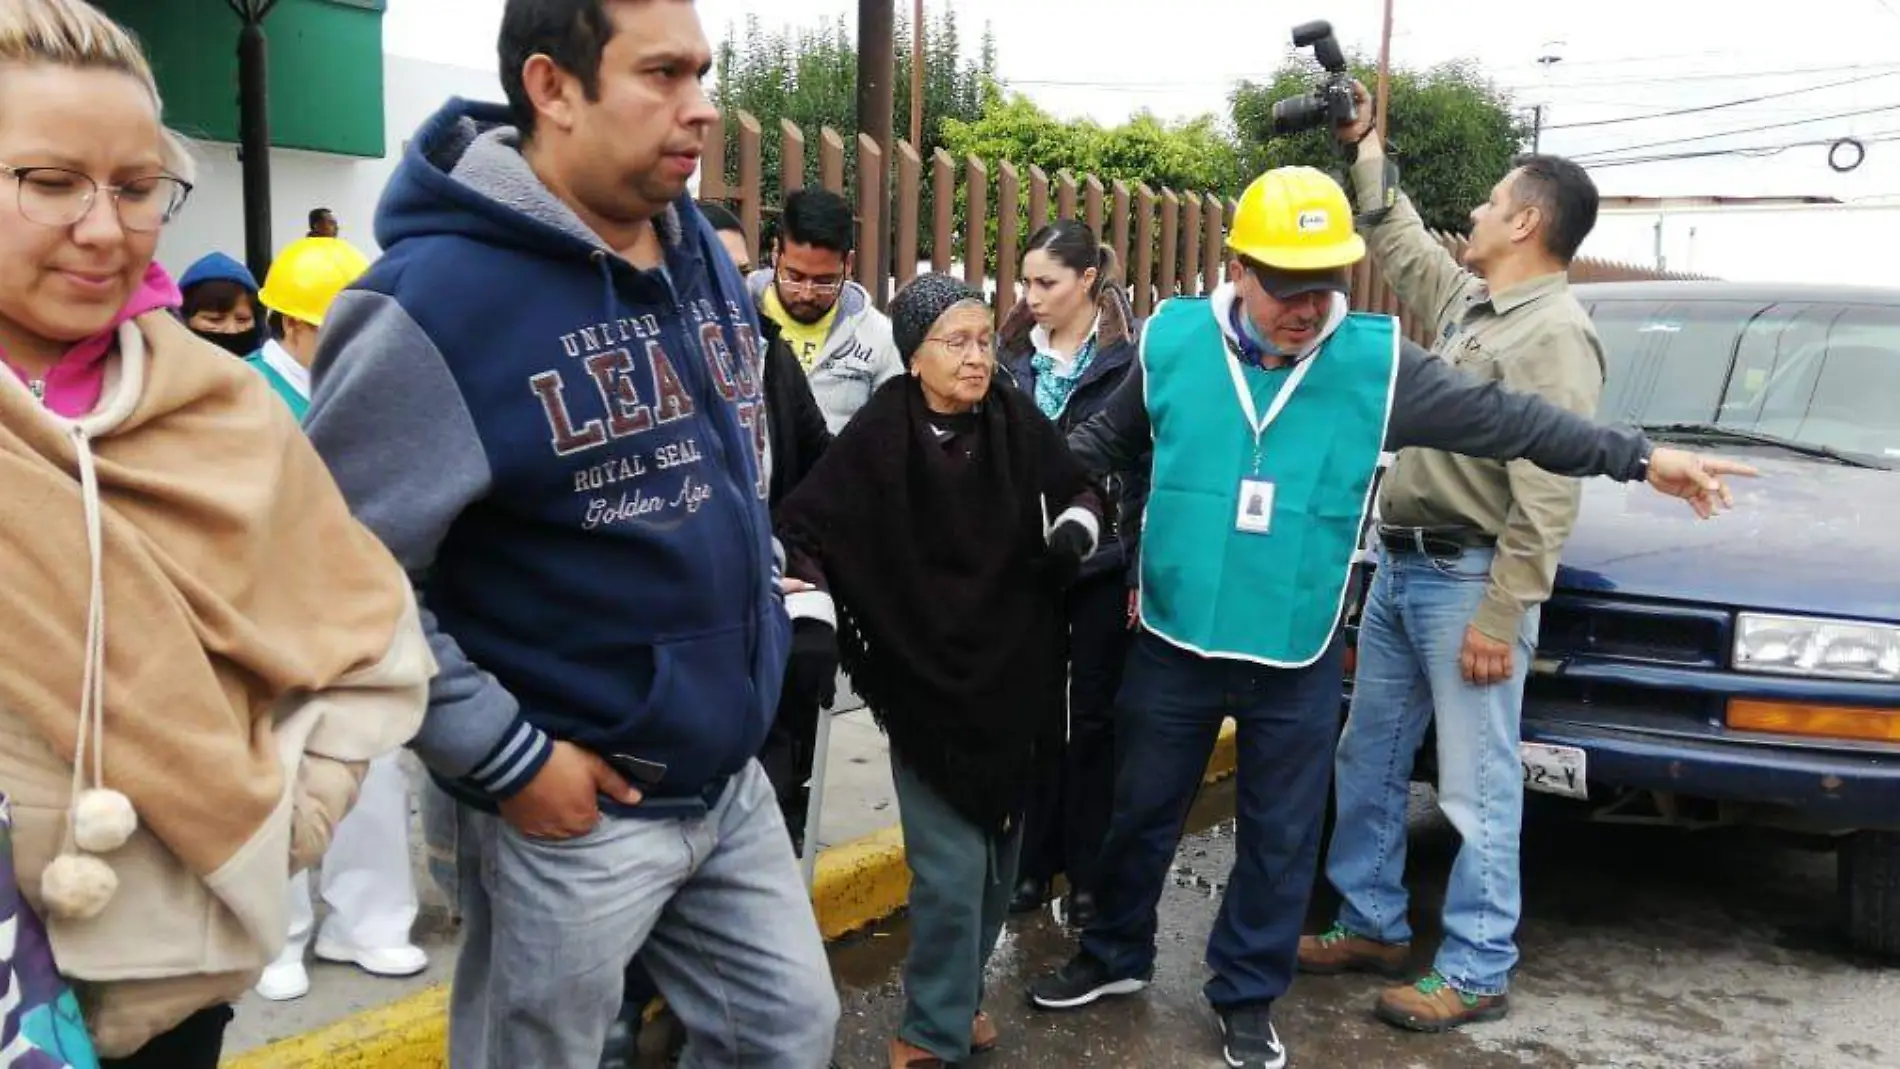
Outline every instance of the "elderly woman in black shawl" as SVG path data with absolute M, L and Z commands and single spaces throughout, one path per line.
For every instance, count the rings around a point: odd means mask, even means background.
M 895 341 L 910 374 L 881 388 L 779 510 L 791 577 L 811 583 L 834 599 L 841 663 L 889 736 L 912 883 L 905 1020 L 890 1045 L 892 1069 L 952 1064 L 996 1045 L 996 1029 L 980 1009 L 984 965 L 998 937 L 1014 883 L 1021 822 L 1036 741 L 1063 731 L 1065 690 L 1060 594 L 1097 541 L 1101 503 L 1054 426 L 1017 390 L 993 386 L 992 317 L 978 292 L 946 275 L 923 275 L 896 296 L 891 308 Z

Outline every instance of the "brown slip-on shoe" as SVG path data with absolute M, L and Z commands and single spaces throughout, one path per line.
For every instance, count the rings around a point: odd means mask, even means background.
M 981 1054 L 994 1050 L 998 1044 L 999 1038 L 998 1029 L 990 1017 L 982 1011 L 978 1011 L 973 1022 L 971 1037 L 972 1054 Z
M 1371 973 L 1394 979 L 1404 978 L 1410 955 L 1410 945 L 1382 943 L 1357 935 L 1336 923 L 1332 928 L 1318 935 L 1302 936 L 1298 948 L 1298 967 L 1301 972 L 1317 975 L 1335 975 L 1345 973 Z
M 936 1055 L 910 1044 L 901 1038 L 893 1037 L 889 1042 L 890 1069 L 948 1069 L 948 1063 Z
M 1440 1033 L 1468 1024 L 1500 1020 L 1509 1013 L 1508 997 L 1504 995 L 1476 995 L 1459 991 L 1435 971 L 1413 984 L 1390 988 L 1381 995 L 1374 1010 L 1376 1016 L 1390 1024 L 1410 1031 Z

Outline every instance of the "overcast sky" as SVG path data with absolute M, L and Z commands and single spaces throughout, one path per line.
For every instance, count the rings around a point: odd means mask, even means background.
M 1528 3 L 1523 0 L 1396 0 L 1393 63 L 1418 68 L 1461 58 L 1472 61 L 1525 105 L 1547 103 L 1543 149 L 1592 161 L 1741 147 L 1752 148 L 1850 136 L 1892 136 L 1892 142 L 1867 144 L 1865 163 L 1845 176 L 1828 170 L 1826 147 L 1792 147 L 1770 156 L 1725 156 L 1592 169 L 1604 194 L 1829 195 L 1847 199 L 1900 195 L 1900 0 L 1807 0 L 1797 6 L 1763 4 L 1754 17 L 1721 0 L 1592 0 L 1585 4 Z M 1377 55 L 1381 0 L 1331 0 L 1269 5 L 1252 0 L 1132 0 L 953 0 L 973 47 L 986 21 L 994 29 L 1004 81 L 1058 114 L 1115 123 L 1144 107 L 1170 119 L 1226 110 L 1226 97 L 1236 79 L 1270 74 L 1287 46 L 1291 22 L 1325 16 L 1348 47 Z M 467 66 L 491 66 L 502 0 L 390 0 L 385 44 L 394 53 Z M 715 42 L 751 13 L 769 25 L 807 26 L 842 15 L 855 27 L 853 0 L 696 0 L 709 37 Z M 1675 117 L 1657 113 L 1771 95 L 1776 98 Z M 934 16 L 952 0 L 925 0 Z M 1562 57 L 1546 68 L 1536 61 L 1544 54 Z

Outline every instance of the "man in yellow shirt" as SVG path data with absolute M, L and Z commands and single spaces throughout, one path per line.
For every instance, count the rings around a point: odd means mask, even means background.
M 830 431 L 836 435 L 878 387 L 904 373 L 887 317 L 877 310 L 869 293 L 850 279 L 854 264 L 852 207 L 842 196 L 820 188 L 794 191 L 784 201 L 773 251 L 773 269 L 756 272 L 747 281 L 762 316 L 778 324 L 783 338 L 805 369 Z

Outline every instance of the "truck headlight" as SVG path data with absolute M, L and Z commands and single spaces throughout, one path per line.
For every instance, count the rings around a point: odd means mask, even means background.
M 1743 613 L 1739 617 L 1733 659 L 1736 670 L 1827 678 L 1900 682 L 1900 627 L 1823 619 Z

